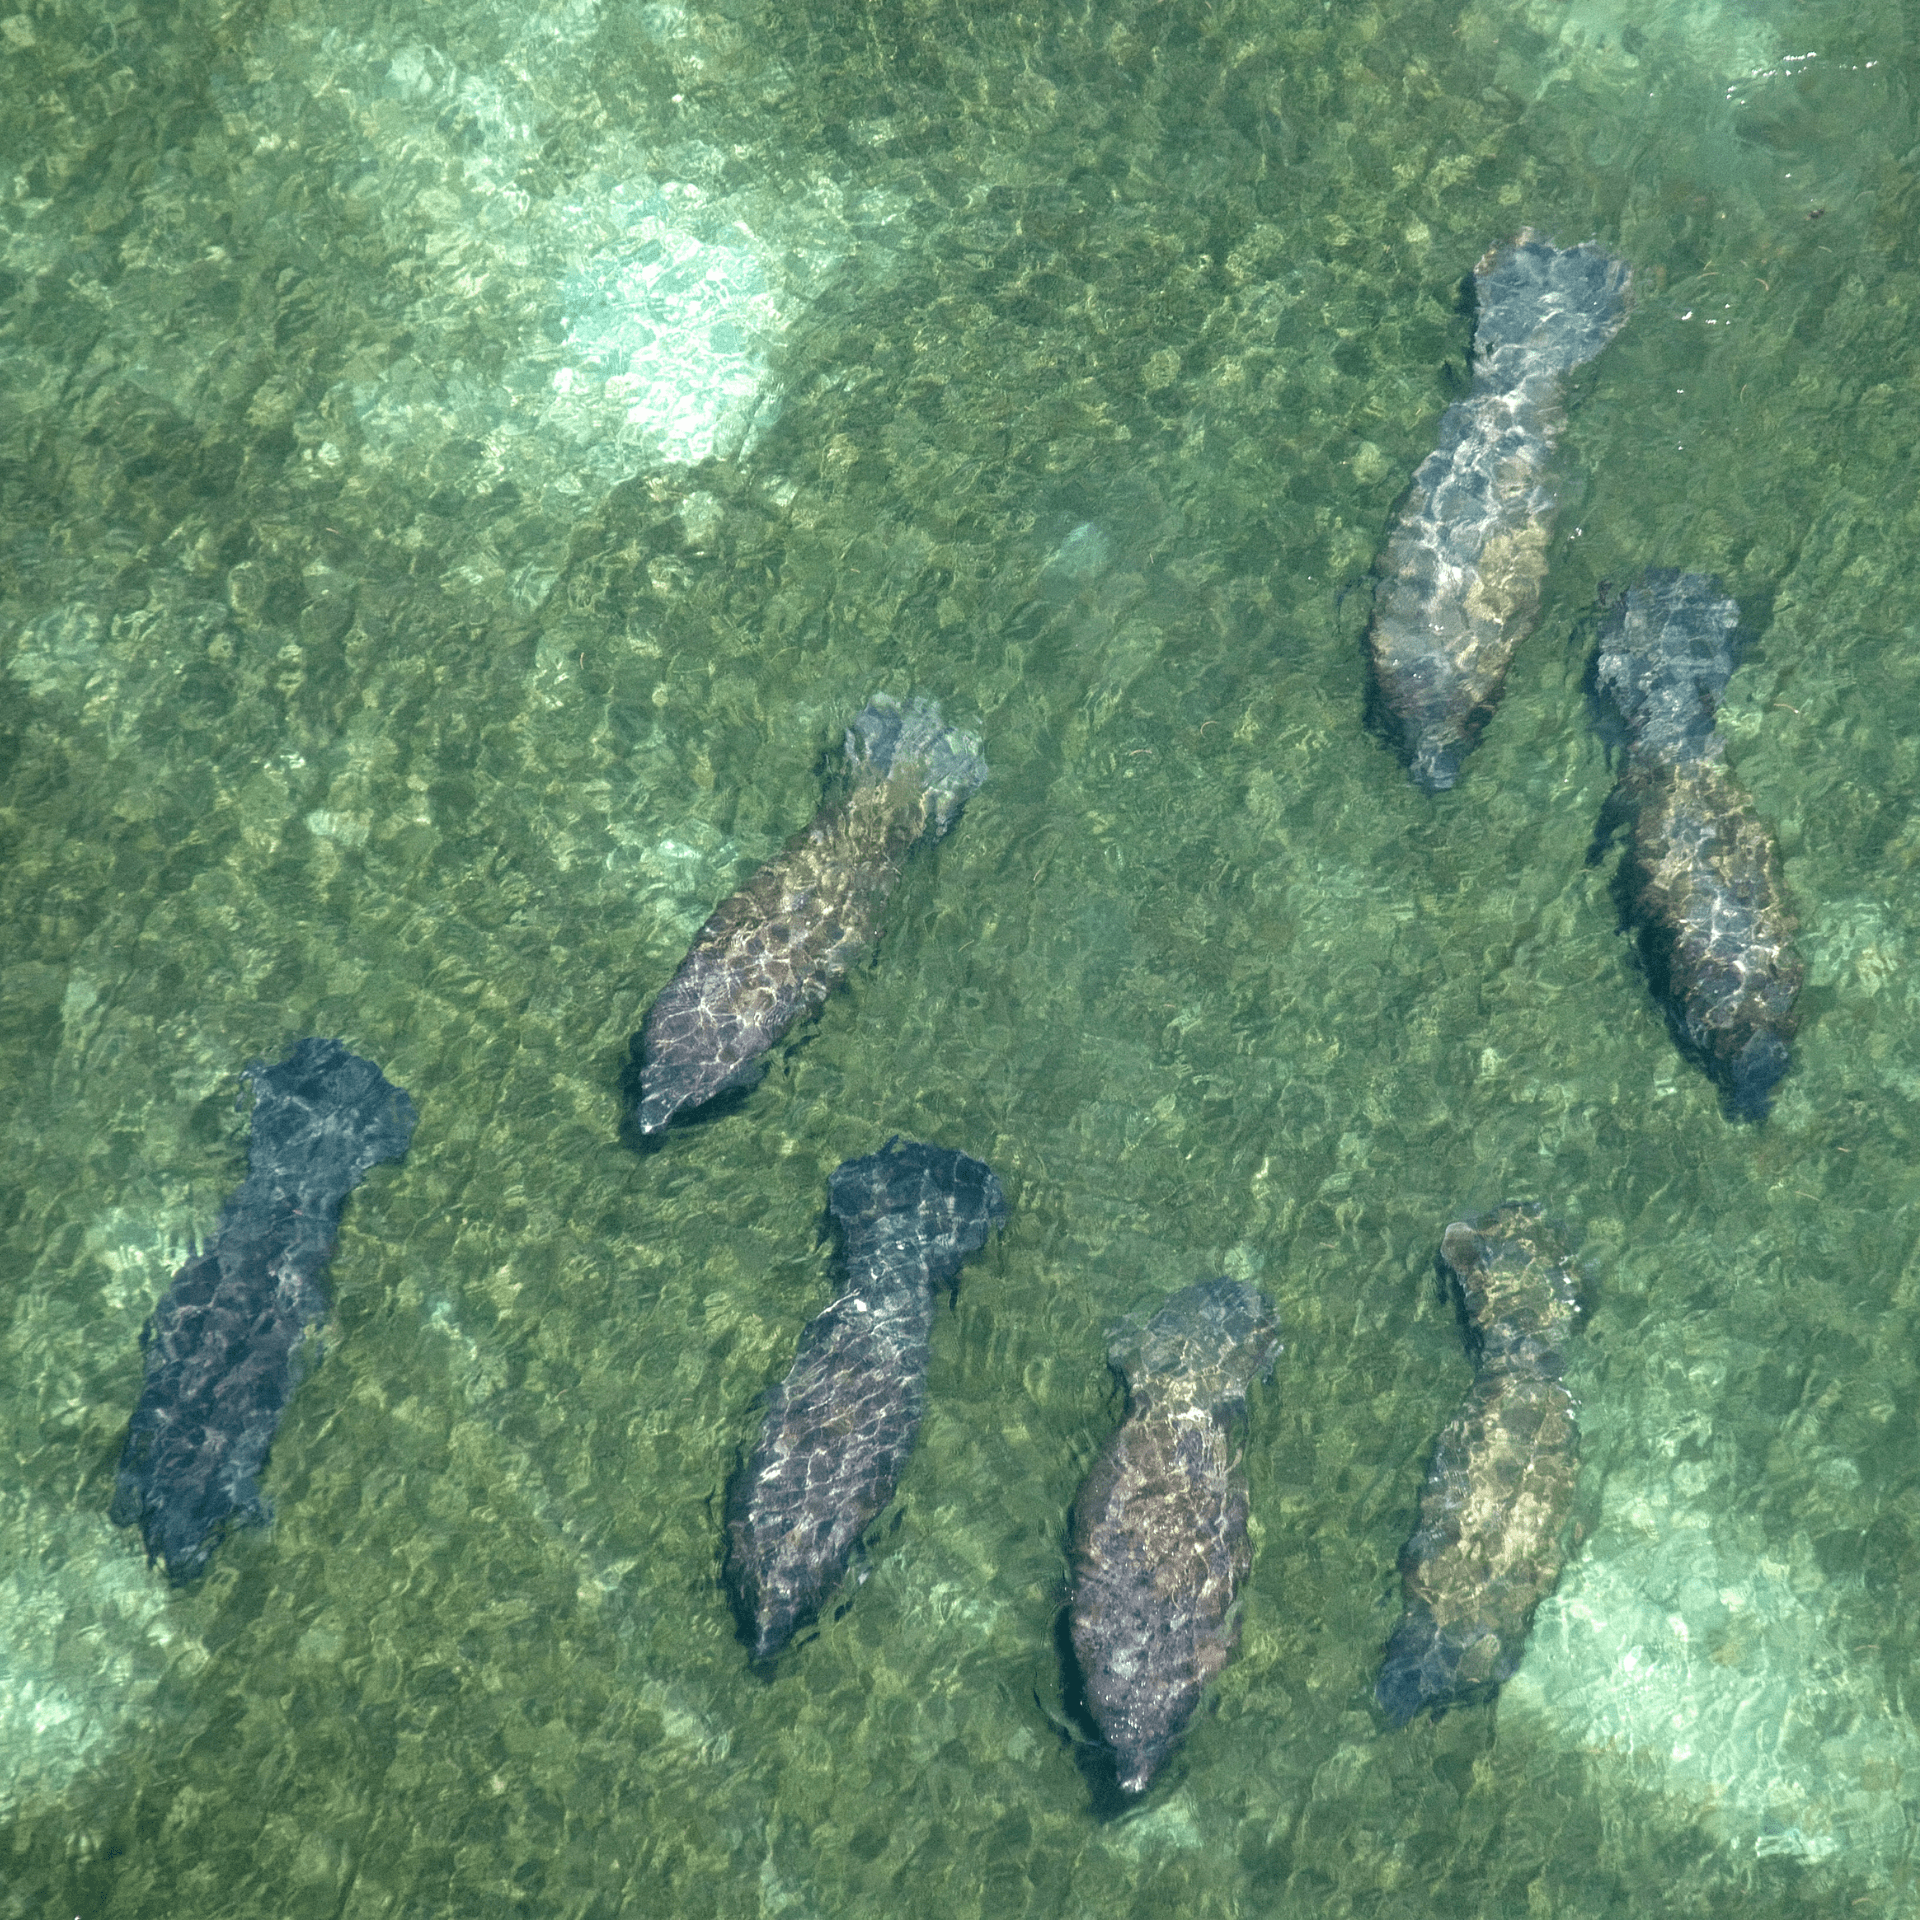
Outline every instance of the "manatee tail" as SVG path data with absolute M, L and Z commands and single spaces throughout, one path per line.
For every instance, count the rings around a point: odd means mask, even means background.
M 1765 1030 L 1754 1033 L 1730 1064 L 1728 1082 L 1729 1099 L 1737 1118 L 1758 1122 L 1768 1117 L 1773 1089 L 1786 1072 L 1791 1061 L 1788 1047 L 1776 1032 Z
M 830 1180 L 830 1208 L 842 1232 L 850 1277 L 869 1272 L 882 1279 L 888 1270 L 925 1267 L 931 1285 L 952 1279 L 966 1258 L 983 1246 L 991 1229 L 1005 1221 L 1007 1209 L 1001 1183 L 986 1164 L 959 1151 L 895 1137 L 878 1153 L 841 1163 Z
M 1110 1363 L 1125 1375 L 1131 1392 L 1149 1392 L 1156 1401 L 1197 1406 L 1218 1417 L 1232 1416 L 1244 1402 L 1250 1384 L 1270 1368 L 1279 1350 L 1277 1316 L 1271 1302 L 1255 1286 L 1225 1278 L 1196 1283 L 1172 1297 L 1144 1327 L 1133 1321 L 1119 1328 L 1109 1350 Z
M 1737 605 L 1711 576 L 1655 568 L 1624 595 L 1601 637 L 1595 676 L 1596 691 L 1616 708 L 1625 726 L 1629 748 L 1641 762 L 1676 763 L 1696 759 L 1709 750 L 1717 709 L 1743 649 Z
M 1475 383 L 1504 391 L 1530 375 L 1560 376 L 1596 357 L 1626 322 L 1630 269 L 1592 243 L 1560 250 L 1529 229 L 1510 246 L 1488 256 L 1476 269 Z
M 968 799 L 985 779 L 988 771 L 977 737 L 963 730 L 944 726 L 937 702 L 915 698 L 903 703 L 884 693 L 875 694 L 845 733 L 847 757 L 864 776 L 884 778 L 910 767 L 916 771 L 929 798 L 935 838 L 948 830 Z
M 1446 1703 L 1456 1698 L 1463 1648 L 1441 1631 L 1429 1608 L 1422 1604 L 1408 1606 L 1388 1643 L 1375 1688 L 1376 1701 L 1395 1726 L 1404 1725 L 1425 1708 Z

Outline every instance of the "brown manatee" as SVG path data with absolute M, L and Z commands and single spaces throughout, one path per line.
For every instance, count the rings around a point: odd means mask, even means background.
M 851 791 L 823 807 L 808 828 L 710 916 L 672 979 L 653 1004 L 634 1045 L 640 1068 L 639 1128 L 651 1135 L 678 1113 L 759 1078 L 765 1054 L 795 1022 L 814 1013 L 881 931 L 881 912 L 914 845 L 945 833 L 988 771 L 974 736 L 943 726 L 936 703 L 877 694 L 844 736 Z
M 1230 1432 L 1253 1380 L 1270 1370 L 1280 1345 L 1272 1304 L 1252 1286 L 1224 1278 L 1195 1284 L 1172 1297 L 1150 1321 L 1123 1324 L 1109 1346 L 1109 1362 L 1126 1381 L 1126 1419 L 1100 1452 L 1074 1504 L 1071 1546 L 1070 1632 L 1090 1712 L 1113 1753 L 1121 1790 L 1142 1793 L 1184 1730 L 1211 1678 L 1223 1668 L 1238 1638 L 1236 1591 L 1250 1563 L 1247 1490 Z
M 1618 712 L 1626 730 L 1627 766 L 1603 818 L 1596 856 L 1616 821 L 1630 816 L 1633 828 L 1619 888 L 1625 918 L 1635 931 L 1647 978 L 1677 1043 L 1720 1086 L 1733 1116 L 1758 1121 L 1769 1112 L 1773 1089 L 1788 1067 L 1803 969 L 1791 939 L 1797 924 L 1787 899 L 1773 838 L 1729 773 L 1714 716 L 1739 655 L 1738 608 L 1709 577 L 1656 569 L 1625 595 L 1600 639 L 1595 674 L 1597 689 Z
M 895 1139 L 879 1153 L 843 1163 L 831 1177 L 830 1206 L 842 1236 L 843 1292 L 804 1328 L 790 1372 L 769 1392 L 759 1440 L 731 1485 L 726 1518 L 725 1579 L 744 1634 L 757 1660 L 771 1657 L 814 1614 L 842 1577 L 863 1531 L 892 1498 L 923 1419 L 934 1297 L 1007 1214 L 1001 1186 L 986 1164 L 951 1149 Z
M 1566 1253 L 1533 1206 L 1505 1206 L 1479 1224 L 1455 1223 L 1447 1228 L 1439 1257 L 1454 1291 L 1476 1370 L 1472 1390 L 1439 1438 L 1422 1495 L 1418 1525 L 1400 1555 L 1406 1605 L 1377 1677 L 1376 1700 L 1397 1724 L 1424 1710 L 1489 1695 L 1517 1669 L 1537 1603 L 1555 1587 L 1564 1560 L 1579 1469 L 1574 1400 L 1562 1377 L 1562 1345 L 1578 1324 L 1581 1304 Z
M 1556 502 L 1546 477 L 1550 455 L 1565 421 L 1560 396 L 1565 376 L 1600 352 L 1626 321 L 1629 268 L 1592 244 L 1559 250 L 1529 230 L 1484 258 L 1475 271 L 1476 316 L 1472 390 L 1443 414 L 1438 446 L 1420 466 L 1382 557 L 1369 638 L 1370 719 L 1404 757 L 1414 781 L 1432 793 L 1450 788 L 1499 699 L 1511 659 L 1537 614 Z

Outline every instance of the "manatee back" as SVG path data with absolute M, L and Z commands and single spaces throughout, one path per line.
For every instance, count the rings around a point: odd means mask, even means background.
M 374 1165 L 404 1156 L 417 1120 L 411 1097 L 335 1039 L 304 1039 L 278 1065 L 247 1068 L 256 1088 L 247 1178 L 224 1207 L 214 1243 L 179 1270 L 144 1332 L 145 1378 L 119 1464 L 111 1516 L 117 1524 L 141 1525 L 151 1558 L 164 1559 L 170 1579 L 182 1584 L 203 1570 L 228 1520 L 267 1517 L 258 1483 L 279 1419 L 315 1352 L 308 1334 L 327 1312 L 321 1273 L 333 1247 L 343 1202 Z
M 846 1290 L 804 1329 L 789 1376 L 770 1392 L 759 1441 L 729 1490 L 726 1581 L 756 1659 L 776 1653 L 842 1577 L 861 1533 L 892 1498 L 913 1447 L 923 1412 L 935 1286 L 951 1278 L 1007 1213 L 1000 1184 L 985 1164 L 957 1151 L 897 1137 L 878 1153 L 842 1163 L 830 1180 L 830 1207 L 843 1233 Z

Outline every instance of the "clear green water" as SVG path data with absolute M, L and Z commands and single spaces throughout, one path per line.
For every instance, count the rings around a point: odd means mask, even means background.
M 0 1915 L 1902 1915 L 1920 1904 L 1920 1745 L 1906 1695 L 1920 1650 L 1919 1186 L 1920 162 L 1910 18 L 1899 5 L 1565 0 L 1008 8 L 438 4 L 36 5 L 0 21 L 0 487 L 4 1322 L 0 1383 Z M 419 1100 L 415 1149 L 349 1203 L 328 1352 L 273 1448 L 274 1530 L 229 1540 L 204 1585 L 171 1594 L 104 1518 L 148 1310 L 244 1164 L 237 1068 L 306 1032 L 341 1035 Z M 1584 852 L 1610 778 L 1579 695 L 1595 590 L 1654 563 L 1720 570 L 1764 640 L 1726 715 L 1737 772 L 1781 835 L 1811 974 L 1795 1071 L 1765 1131 L 1734 1129 L 1666 1040 Z M 1144 1807 L 1103 1819 L 1055 1724 L 1065 1509 L 1117 1406 L 1100 1354 L 1110 1320 L 1223 1267 L 1274 1291 L 1289 1344 L 1246 1441 L 1257 1532 L 1241 1654 Z M 1632 259 L 1636 316 L 1579 382 L 1547 609 L 1457 791 L 1422 798 L 1359 727 L 1367 568 L 1465 362 L 1458 280 L 1524 222 Z M 756 1399 L 826 1295 L 825 1174 L 899 1128 L 987 1157 L 1015 1211 L 937 1328 L 929 1424 L 853 1605 L 766 1682 L 749 1675 L 717 1586 L 719 1497 Z M 1575 1361 L 1587 1447 L 1582 1548 L 1500 1704 L 1386 1733 L 1367 1701 L 1427 1453 L 1468 1372 L 1429 1265 L 1448 1218 L 1534 1193 L 1581 1229 L 1599 1303 Z M 836 728 L 872 688 L 929 692 L 984 731 L 993 779 L 905 886 L 879 959 L 739 1109 L 641 1156 L 617 1137 L 624 1042 L 707 909 L 810 814 Z

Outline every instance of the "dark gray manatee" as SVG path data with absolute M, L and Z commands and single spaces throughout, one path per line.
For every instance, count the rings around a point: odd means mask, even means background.
M 653 1003 L 635 1044 L 641 1075 L 636 1118 L 643 1133 L 654 1133 L 682 1110 L 700 1105 L 725 1090 L 752 1084 L 765 1069 L 762 1057 L 795 1022 L 814 1013 L 881 931 L 881 914 L 909 852 L 923 837 L 944 835 L 988 772 L 973 735 L 943 726 L 937 704 L 876 694 L 846 732 L 845 751 L 853 776 L 849 793 L 823 807 L 807 829 L 707 919 L 672 980 Z
M 1236 1591 L 1250 1563 L 1247 1490 L 1230 1437 L 1252 1381 L 1270 1370 L 1280 1347 L 1273 1305 L 1254 1287 L 1223 1278 L 1188 1286 L 1146 1323 L 1129 1322 L 1116 1331 L 1107 1357 L 1127 1386 L 1127 1417 L 1100 1452 L 1075 1502 L 1072 1527 L 1070 1629 L 1089 1709 L 1114 1755 L 1121 1790 L 1142 1793 L 1187 1725 L 1209 1680 L 1223 1668 L 1238 1638 Z
M 879 1153 L 841 1164 L 830 1180 L 830 1208 L 841 1232 L 845 1290 L 804 1328 L 789 1375 L 769 1392 L 759 1440 L 729 1489 L 724 1577 L 743 1631 L 756 1659 L 772 1657 L 816 1613 L 843 1575 L 862 1532 L 893 1497 L 923 1417 L 935 1290 L 949 1283 L 1007 1213 L 1001 1186 L 986 1164 L 954 1150 L 896 1139 Z
M 1720 1086 L 1733 1116 L 1758 1121 L 1768 1113 L 1774 1087 L 1787 1070 L 1803 968 L 1791 941 L 1797 923 L 1786 898 L 1774 840 L 1728 772 L 1714 716 L 1739 655 L 1738 607 L 1706 576 L 1658 569 L 1626 594 L 1600 639 L 1596 686 L 1620 713 L 1628 740 L 1625 772 L 1603 818 L 1601 842 L 1621 817 L 1634 822 L 1620 890 L 1627 921 L 1634 927 L 1646 975 L 1678 1045 Z
M 1375 1689 L 1378 1703 L 1398 1725 L 1425 1709 L 1490 1695 L 1517 1669 L 1537 1603 L 1554 1589 L 1565 1558 L 1579 1463 L 1574 1401 L 1562 1378 L 1562 1346 L 1581 1316 L 1577 1287 L 1565 1251 L 1532 1206 L 1506 1206 L 1478 1224 L 1456 1223 L 1446 1229 L 1440 1259 L 1456 1296 L 1476 1374 L 1470 1394 L 1440 1436 L 1422 1493 L 1418 1525 L 1400 1555 L 1406 1609 L 1389 1643 Z
M 1565 421 L 1560 394 L 1566 375 L 1598 354 L 1626 322 L 1628 266 L 1590 244 L 1559 250 L 1530 230 L 1480 262 L 1475 274 L 1477 314 L 1471 391 L 1443 414 L 1438 447 L 1420 466 L 1383 555 L 1368 643 L 1371 672 L 1369 716 L 1407 761 L 1413 780 L 1431 793 L 1450 788 L 1500 697 L 1511 658 L 1537 614 L 1556 503 L 1547 481 L 1548 460 Z
M 412 1100 L 338 1041 L 309 1037 L 276 1066 L 248 1066 L 255 1090 L 247 1178 L 225 1205 L 212 1244 L 179 1270 L 144 1331 L 145 1380 L 120 1461 L 111 1516 L 116 1524 L 141 1526 L 150 1558 L 161 1560 L 175 1585 L 199 1575 L 231 1519 L 262 1523 L 269 1516 L 258 1484 L 278 1422 L 311 1358 L 307 1331 L 326 1316 L 328 1301 L 319 1279 L 333 1249 L 343 1202 L 374 1165 L 404 1156 L 417 1121 Z

